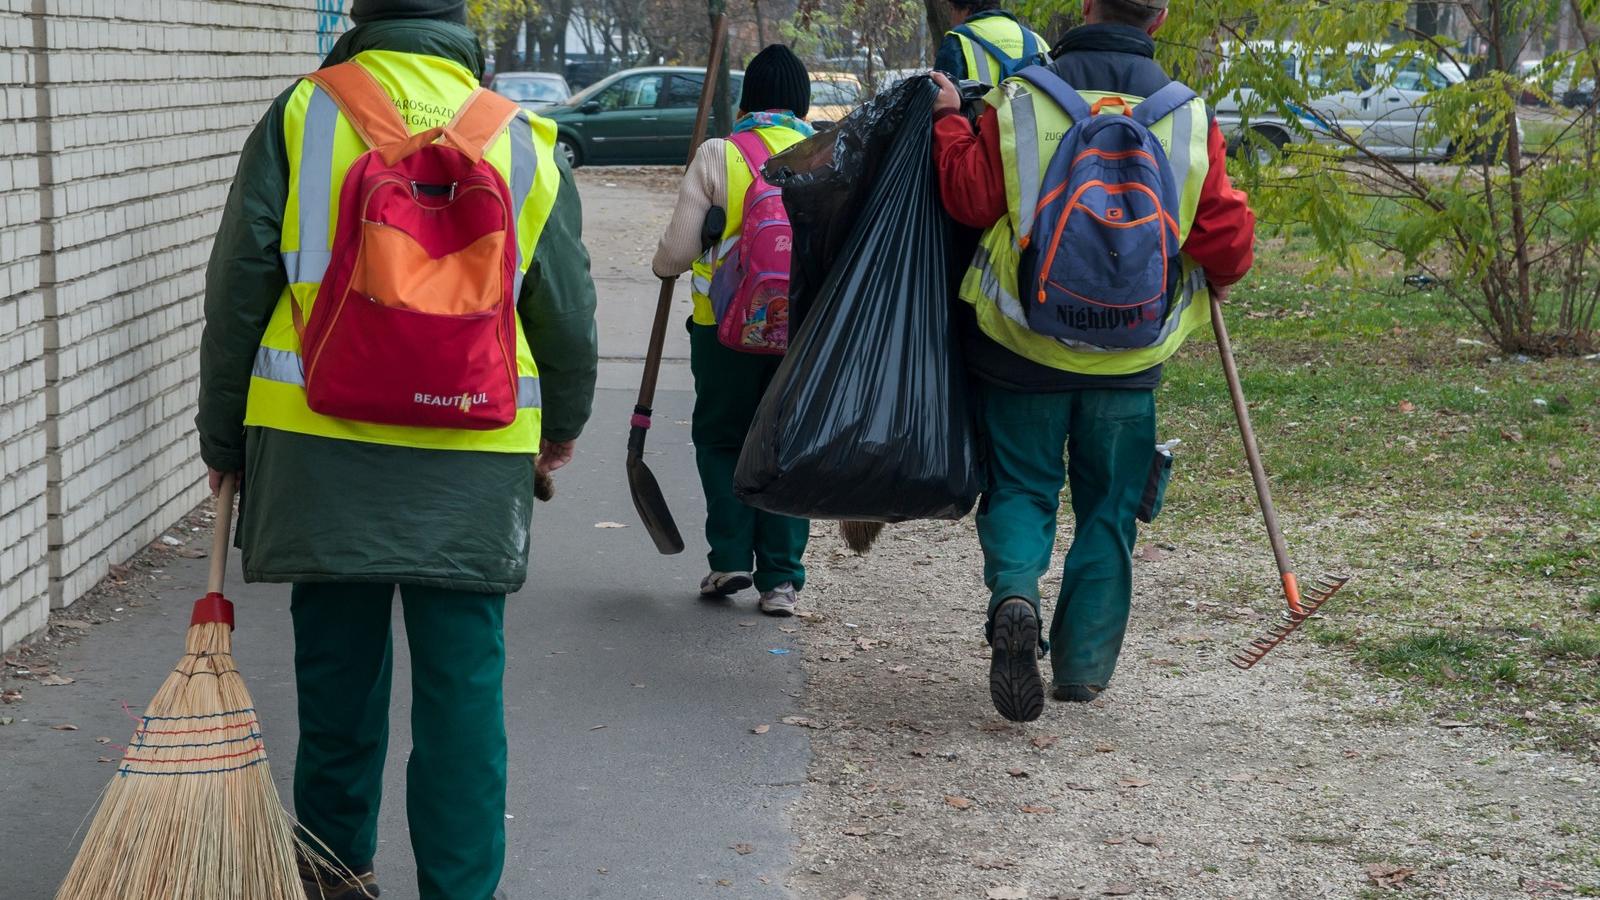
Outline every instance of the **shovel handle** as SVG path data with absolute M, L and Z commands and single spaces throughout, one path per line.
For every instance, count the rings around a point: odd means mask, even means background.
M 670 316 L 672 299 L 676 279 L 663 278 L 648 346 L 637 404 L 639 413 L 648 417 L 656 390 L 666 332 Z
M 207 588 L 207 592 L 220 594 L 223 589 L 228 553 L 231 542 L 231 526 L 234 502 L 237 491 L 237 477 L 235 473 L 226 473 L 222 479 L 215 500 L 215 520 Z
M 1221 300 L 1213 294 L 1210 300 L 1212 322 L 1225 377 L 1240 430 L 1249 467 L 1278 569 L 1283 581 L 1287 601 L 1291 611 L 1298 613 L 1302 611 L 1297 583 L 1288 556 L 1285 543 L 1272 500 L 1268 478 L 1262 462 L 1224 319 Z

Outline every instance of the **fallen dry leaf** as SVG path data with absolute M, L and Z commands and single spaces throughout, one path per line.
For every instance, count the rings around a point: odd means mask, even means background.
M 1255 780 L 1255 775 L 1248 773 L 1236 773 L 1225 776 L 1225 781 L 1240 783 L 1249 782 Z
M 1028 804 L 1020 807 L 1020 811 L 1026 814 L 1033 814 L 1037 815 L 1050 814 L 1056 812 L 1055 808 L 1047 805 L 1038 805 Z
M 1096 742 L 1093 748 L 1096 753 L 1111 753 L 1117 750 L 1115 746 L 1105 742 Z
M 1160 836 L 1152 834 L 1135 834 L 1134 841 L 1141 845 L 1151 847 L 1160 847 L 1162 843 Z
M 67 724 L 64 723 L 52 726 L 52 730 L 63 731 L 75 731 L 79 730 L 77 725 Z
M 87 621 L 78 619 L 62 619 L 52 623 L 59 627 L 85 631 L 89 630 L 93 627 L 91 623 Z
M 718 879 L 716 883 L 718 886 L 725 887 L 733 887 L 733 881 L 728 879 Z
M 956 809 L 961 810 L 969 809 L 974 806 L 974 801 L 969 798 L 960 796 L 948 795 L 944 799 L 946 804 Z
M 1096 791 L 1096 788 L 1090 785 L 1074 782 L 1070 782 L 1065 785 L 1069 790 L 1088 792 Z
M 909 752 L 911 756 L 919 758 L 926 758 L 933 752 L 928 748 L 912 748 Z
M 1134 894 L 1137 890 L 1134 886 L 1126 883 L 1119 882 L 1108 885 L 1101 893 L 1106 896 L 1125 896 Z
M 1014 767 L 1007 770 L 1008 775 L 1013 778 L 1028 778 L 1029 774 L 1026 770 L 1018 767 Z
M 55 674 L 50 674 L 38 680 L 41 685 L 54 686 L 68 685 L 74 683 L 76 679 Z
M 1508 442 L 1517 443 L 1523 441 L 1523 435 L 1516 428 L 1501 428 L 1500 433 L 1501 438 Z
M 729 848 L 735 851 L 739 855 L 748 855 L 754 852 L 754 846 L 748 843 L 735 843 Z
M 1138 552 L 1138 556 L 1142 561 L 1157 562 L 1166 559 L 1170 554 L 1165 550 L 1154 544 L 1147 544 Z
M 1103 843 L 1109 845 L 1121 845 L 1126 843 L 1129 838 L 1127 835 L 1117 835 L 1104 839 Z
M 1373 883 L 1381 887 L 1398 887 L 1416 874 L 1416 870 L 1409 867 L 1386 863 L 1371 863 L 1366 866 L 1366 874 Z
M 987 900 L 1027 900 L 1029 894 L 1026 889 L 1015 886 L 995 886 L 988 888 L 986 895 Z
M 803 727 L 813 729 L 822 729 L 826 726 L 809 718 L 801 716 L 789 716 L 782 719 L 782 724 L 798 727 Z
M 1059 742 L 1059 737 L 1052 735 L 1042 735 L 1033 738 L 1031 742 L 1034 747 L 1041 750 L 1049 749 L 1055 747 Z
M 841 833 L 847 836 L 861 837 L 870 834 L 870 828 L 867 824 L 850 824 L 841 830 Z
M 756 726 L 751 729 L 751 733 L 757 735 L 763 735 L 768 733 L 770 729 L 770 725 L 766 724 L 762 724 Z
M 1007 869 L 1017 866 L 1017 861 L 996 855 L 975 857 L 970 861 L 973 866 L 980 869 L 989 870 Z
M 1126 788 L 1139 788 L 1153 784 L 1150 780 L 1133 777 L 1125 777 L 1118 781 L 1119 785 Z
M 1166 667 L 1174 667 L 1179 666 L 1177 662 L 1168 658 L 1161 658 L 1152 658 L 1150 661 L 1152 665 Z
M 1402 400 L 1398 405 L 1399 412 L 1403 414 L 1410 414 L 1415 412 L 1416 408 L 1415 404 L 1408 400 Z
M 23 698 L 23 694 L 21 690 L 15 689 L 7 689 L 0 693 L 0 700 L 7 704 L 18 702 Z
M 115 762 L 112 758 L 104 757 L 98 757 L 97 762 L 102 764 Z
M 1547 458 L 1547 464 L 1551 470 L 1562 470 L 1566 465 L 1560 456 L 1552 454 Z

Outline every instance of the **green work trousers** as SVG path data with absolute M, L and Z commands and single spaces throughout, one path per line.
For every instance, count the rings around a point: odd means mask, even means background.
M 500 882 L 505 850 L 506 741 L 502 686 L 505 656 L 503 630 L 505 596 L 403 584 L 400 588 L 412 666 L 412 746 L 407 767 L 406 807 L 421 900 L 489 900 Z M 347 866 L 368 864 L 376 854 L 378 817 L 388 736 L 392 656 L 391 605 L 396 585 L 363 583 L 296 583 L 291 591 L 300 738 L 294 776 L 295 809 L 301 825 Z
M 1039 581 L 1049 567 L 1056 534 L 1059 498 L 1065 480 L 1069 485 L 1075 522 L 1072 544 L 1065 558 L 1060 594 L 1048 634 L 1054 683 L 1106 686 L 1112 677 L 1130 614 L 1132 583 L 1132 552 L 1137 536 L 1136 514 L 1152 468 L 1155 440 L 1154 396 L 1151 390 L 1081 390 L 1057 393 L 1020 393 L 983 385 L 981 421 L 988 452 L 988 482 L 977 516 L 986 585 L 991 592 L 990 615 L 1008 597 L 1025 598 L 1039 610 Z
M 803 557 L 809 536 L 809 521 L 759 511 L 743 504 L 733 493 L 733 477 L 737 462 L 760 400 L 782 361 L 780 356 L 742 353 L 723 346 L 717 338 L 715 327 L 690 324 L 691 364 L 696 393 L 691 432 L 707 510 L 705 533 L 710 548 L 709 567 L 716 572 L 753 572 L 757 590 L 767 591 L 787 582 L 802 589 L 805 579 Z

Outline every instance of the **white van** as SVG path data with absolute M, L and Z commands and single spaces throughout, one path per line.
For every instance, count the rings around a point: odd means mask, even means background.
M 1261 42 L 1225 49 L 1226 53 L 1254 52 L 1279 61 L 1288 76 L 1310 87 L 1313 97 L 1307 109 L 1294 109 L 1295 120 L 1285 119 L 1278 108 L 1253 109 L 1248 128 L 1262 139 L 1248 144 L 1263 158 L 1291 143 L 1342 143 L 1333 137 L 1335 125 L 1354 137 L 1364 148 L 1380 156 L 1413 159 L 1438 159 L 1450 156 L 1448 142 L 1428 133 L 1429 112 L 1427 94 L 1450 86 L 1455 80 L 1431 60 L 1420 58 L 1385 59 L 1386 46 L 1352 47 L 1335 63 L 1326 50 L 1314 54 L 1297 45 Z M 1254 91 L 1243 88 L 1215 103 L 1216 121 L 1234 150 L 1245 147 L 1242 108 L 1250 104 Z M 1323 75 L 1331 70 L 1344 75 L 1352 72 L 1352 59 L 1354 80 Z M 1326 86 L 1327 93 L 1316 92 Z

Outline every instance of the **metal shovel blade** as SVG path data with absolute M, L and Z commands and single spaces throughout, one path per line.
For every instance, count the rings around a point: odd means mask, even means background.
M 641 521 L 661 554 L 671 555 L 683 552 L 685 545 L 657 480 L 643 460 L 643 448 L 646 429 L 635 426 L 630 431 L 626 468 L 632 498 Z

